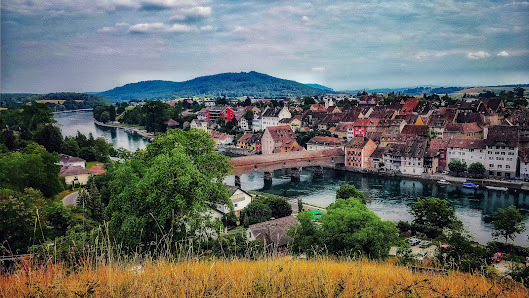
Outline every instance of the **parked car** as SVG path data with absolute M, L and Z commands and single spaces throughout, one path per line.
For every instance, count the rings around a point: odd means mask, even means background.
M 496 252 L 492 258 L 492 260 L 496 262 L 496 263 L 500 263 L 502 261 L 504 254 L 500 252 Z
M 421 240 L 416 238 L 411 238 L 408 240 L 408 244 L 411 246 L 415 246 L 421 244 Z
M 423 240 L 422 240 L 420 244 L 420 248 L 426 248 L 430 247 L 432 243 L 431 241 Z

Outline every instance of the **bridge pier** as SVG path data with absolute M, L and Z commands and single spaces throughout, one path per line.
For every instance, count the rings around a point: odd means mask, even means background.
M 316 177 L 322 177 L 323 175 L 323 167 L 321 166 L 315 166 L 312 168 L 313 172 L 313 176 Z
M 290 171 L 291 181 L 294 182 L 299 182 L 300 180 L 301 172 L 301 168 L 297 168 L 291 168 Z
M 235 179 L 235 186 L 240 188 L 241 186 L 241 181 L 240 176 L 237 176 L 236 174 Z
M 264 187 L 266 188 L 270 188 L 272 184 L 272 173 L 270 172 L 264 172 L 263 176 L 264 180 Z

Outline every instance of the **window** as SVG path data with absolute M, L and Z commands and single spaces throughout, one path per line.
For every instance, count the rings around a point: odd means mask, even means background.
M 501 152 L 501 155 L 505 155 L 505 152 Z
M 510 169 L 510 165 L 506 165 L 506 169 Z
M 502 167 L 502 165 L 498 165 L 498 169 L 501 169 Z
M 491 168 L 494 168 L 494 164 L 489 164 L 490 169 Z

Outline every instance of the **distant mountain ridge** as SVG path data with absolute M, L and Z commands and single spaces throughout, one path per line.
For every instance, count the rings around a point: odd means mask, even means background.
M 165 81 L 157 80 L 132 83 L 106 91 L 99 93 L 98 94 L 112 101 L 125 101 L 133 99 L 167 99 L 183 97 L 203 96 L 208 97 L 224 96 L 231 97 L 249 96 L 260 98 L 274 98 L 286 96 L 319 95 L 326 93 L 326 90 L 309 86 L 293 81 L 281 79 L 253 71 L 249 72 L 231 73 L 224 73 L 208 76 L 198 77 L 194 79 L 182 82 Z
M 319 84 L 305 84 L 305 85 L 316 88 L 321 89 L 327 91 L 334 91 L 333 89 Z

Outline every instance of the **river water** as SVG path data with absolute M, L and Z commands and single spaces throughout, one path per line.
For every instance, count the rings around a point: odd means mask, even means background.
M 529 193 L 518 191 L 501 191 L 484 189 L 474 190 L 464 188 L 459 184 L 439 185 L 435 182 L 385 177 L 325 169 L 323 178 L 315 178 L 311 175 L 310 167 L 302 170 L 300 182 L 295 183 L 281 177 L 281 171 L 275 171 L 272 185 L 269 189 L 264 188 L 263 173 L 257 173 L 242 175 L 241 180 L 242 188 L 246 190 L 254 190 L 283 196 L 291 198 L 301 198 L 304 202 L 314 205 L 324 207 L 335 201 L 335 193 L 339 186 L 346 183 L 353 184 L 367 195 L 367 207 L 373 211 L 384 220 L 398 221 L 403 219 L 411 222 L 412 218 L 408 212 L 409 206 L 419 197 L 435 197 L 446 199 L 455 210 L 457 215 L 463 222 L 466 228 L 478 243 L 485 243 L 491 240 L 492 225 L 490 223 L 491 217 L 496 210 L 513 205 L 517 207 L 525 216 L 529 216 Z M 516 244 L 528 246 L 528 230 L 515 239 Z M 231 176 L 226 179 L 227 184 L 234 185 L 234 178 Z M 529 218 L 524 223 L 529 230 Z
M 75 112 L 54 114 L 54 117 L 61 128 L 63 136 L 75 136 L 79 130 L 83 134 L 87 135 L 91 132 L 96 138 L 101 136 L 112 142 L 115 148 L 124 148 L 131 151 L 135 151 L 137 149 L 144 149 L 148 141 L 136 134 L 127 133 L 122 129 L 103 127 L 96 126 L 93 121 L 92 111 L 79 111 Z

